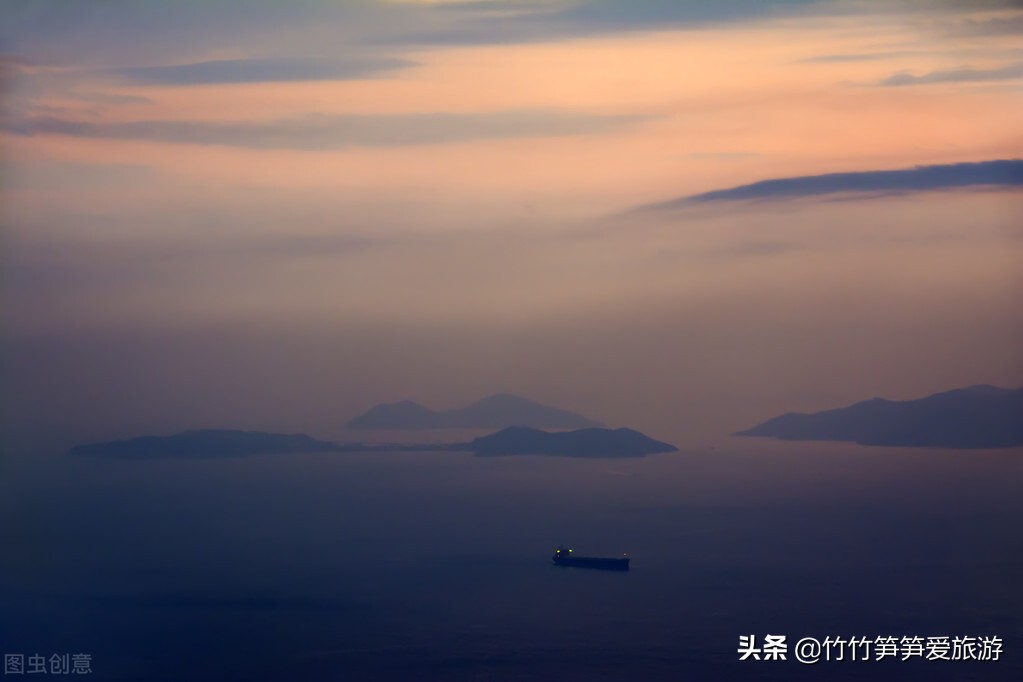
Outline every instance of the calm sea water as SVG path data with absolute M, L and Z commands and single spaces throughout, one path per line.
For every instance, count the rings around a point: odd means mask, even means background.
M 476 680 L 781 679 L 1023 680 L 1023 452 L 935 452 L 734 440 L 723 447 L 631 460 L 581 460 L 535 457 L 479 458 L 460 453 L 320 454 L 195 461 L 89 461 L 48 453 L 20 453 L 4 460 L 0 507 L 3 548 L 0 564 L 0 648 L 4 654 L 90 653 L 95 680 Z M 740 634 L 802 636 L 998 635 L 1005 649 L 1000 662 L 833 662 L 816 664 L 737 660 Z M 625 574 L 553 567 L 548 557 L 562 541 L 587 554 L 630 553 L 634 569 Z

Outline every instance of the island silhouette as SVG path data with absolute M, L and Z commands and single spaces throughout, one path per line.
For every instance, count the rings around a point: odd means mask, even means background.
M 264 454 L 327 452 L 336 451 L 339 446 L 334 443 L 315 439 L 303 434 L 282 434 L 253 431 L 218 429 L 187 430 L 168 436 L 144 436 L 128 439 L 74 446 L 70 452 L 75 455 L 126 458 L 190 457 L 194 458 L 229 457 Z
M 1023 445 L 1023 389 L 1008 389 L 987 385 L 976 385 L 935 394 L 920 399 L 897 401 L 875 398 L 841 408 L 812 413 L 788 413 L 768 420 L 749 429 L 732 434 L 739 436 L 761 436 L 784 440 L 813 441 L 842 441 L 875 446 L 928 447 L 967 449 L 1007 448 Z
M 577 429 L 602 426 L 599 422 L 563 409 L 547 406 L 523 397 L 507 394 L 496 394 L 484 398 L 464 407 L 445 411 L 435 411 L 410 400 L 377 405 L 363 414 L 352 419 L 345 426 L 350 429 L 385 431 L 390 430 L 490 429 L 499 429 L 512 426 L 521 426 L 542 429 Z
M 639 457 L 649 454 L 677 451 L 676 446 L 655 440 L 637 431 L 626 428 L 611 429 L 590 428 L 571 431 L 549 432 L 523 427 L 509 427 L 496 433 L 473 440 L 464 446 L 478 455 L 508 455 L 531 454 L 578 457 Z
M 483 456 L 510 455 L 541 455 L 575 457 L 640 457 L 649 454 L 676 451 L 675 446 L 652 439 L 637 431 L 624 428 L 614 429 L 590 428 L 573 431 L 548 432 L 526 427 L 509 427 L 493 434 L 460 443 L 422 443 L 418 444 L 366 443 L 337 443 L 315 439 L 303 434 L 287 434 L 234 430 L 191 430 L 169 436 L 144 436 L 130 439 L 79 445 L 70 450 L 71 455 L 128 459 L 174 458 L 188 459 L 235 457 L 249 455 L 326 452 L 464 451 Z

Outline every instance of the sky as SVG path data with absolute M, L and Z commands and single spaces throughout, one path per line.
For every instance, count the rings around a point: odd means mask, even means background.
M 1023 98 L 1023 4 L 1011 1 L 798 1 L 540 0 L 216 2 L 4 0 L 0 5 L 0 334 L 6 438 L 68 443 L 207 427 L 264 429 L 337 437 L 345 421 L 378 402 L 413 399 L 435 408 L 455 407 L 499 391 L 520 394 L 681 444 L 709 444 L 779 413 L 836 407 L 877 395 L 903 400 L 974 383 L 1023 386 L 1023 135 L 1018 121 Z

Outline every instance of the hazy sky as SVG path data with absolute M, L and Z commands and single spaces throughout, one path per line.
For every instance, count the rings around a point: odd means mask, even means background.
M 708 442 L 780 412 L 831 407 L 878 395 L 904 399 L 973 383 L 1023 386 L 1023 48 L 1023 6 L 1018 2 L 487 0 L 448 2 L 59 2 L 7 0 L 0 5 L 0 164 L 3 278 L 3 364 L 8 433 L 75 441 L 208 426 L 289 430 L 336 437 L 344 421 L 376 402 L 411 398 L 440 409 L 498 392 L 519 393 L 680 443 Z

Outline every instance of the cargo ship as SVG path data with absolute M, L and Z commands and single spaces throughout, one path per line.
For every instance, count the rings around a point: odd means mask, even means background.
M 586 557 L 574 555 L 573 550 L 559 545 L 551 559 L 555 565 L 562 566 L 624 571 L 629 570 L 629 557 L 625 555 L 621 557 Z

